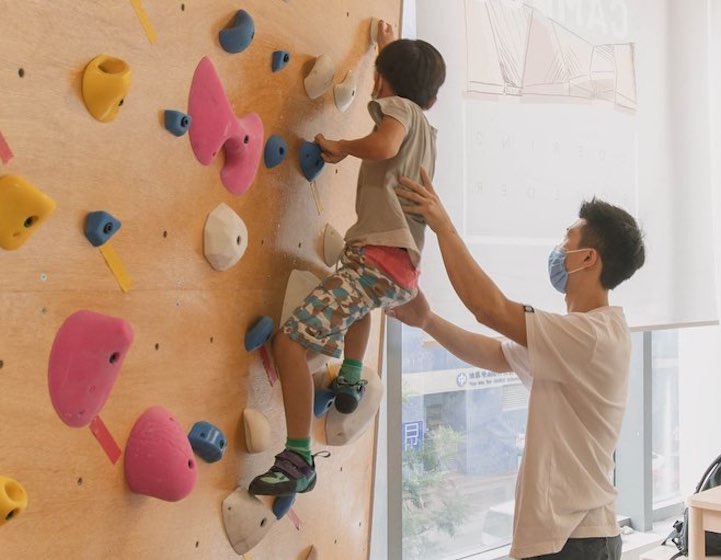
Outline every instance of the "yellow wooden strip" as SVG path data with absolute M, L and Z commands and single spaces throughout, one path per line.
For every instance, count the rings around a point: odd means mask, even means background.
M 122 290 L 126 293 L 129 291 L 132 283 L 131 279 L 118 255 L 108 241 L 105 245 L 100 246 L 100 251 L 104 258 L 108 266 L 118 282 Z
M 130 1 L 143 28 L 150 42 L 151 43 L 155 43 L 157 39 L 156 33 L 150 20 L 142 4 L 141 0 L 130 0 Z

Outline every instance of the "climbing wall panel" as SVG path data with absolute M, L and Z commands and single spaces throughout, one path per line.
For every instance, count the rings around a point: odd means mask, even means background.
M 0 252 L 0 474 L 20 481 L 29 496 L 28 509 L 0 528 L 1 555 L 14 558 L 237 558 L 224 532 L 221 501 L 268 466 L 286 438 L 280 388 L 269 386 L 258 352 L 246 353 L 242 343 L 247 328 L 262 314 L 279 321 L 286 281 L 292 269 L 310 270 L 321 276 L 329 271 L 322 259 L 322 234 L 327 222 L 343 233 L 352 223 L 357 160 L 326 167 L 312 186 L 302 177 L 297 159 L 302 142 L 321 132 L 330 138 L 363 136 L 372 126 L 364 105 L 371 91 L 374 52 L 368 41 L 370 17 L 380 17 L 398 26 L 401 0 L 314 0 L 180 1 L 57 2 L 0 0 L 0 133 L 12 154 L 0 149 L 0 176 L 19 175 L 57 202 L 56 210 L 18 250 Z M 81 308 L 124 319 L 132 325 L 135 337 L 100 417 L 123 450 L 135 420 L 150 406 L 162 405 L 172 412 L 187 433 L 196 421 L 207 420 L 222 429 L 230 443 L 223 459 L 211 465 L 197 459 L 198 482 L 188 497 L 174 504 L 131 493 L 125 481 L 122 458 L 113 466 L 87 427 L 73 429 L 59 420 L 48 393 L 48 359 L 55 335 L 66 318 Z M 368 558 L 374 429 L 351 446 L 330 448 L 333 457 L 318 463 L 319 483 L 314 492 L 300 497 L 292 507 L 302 522 L 300 530 L 284 517 L 246 559 L 305 559 L 312 544 L 321 558 Z M 221 184 L 222 154 L 206 167 L 195 160 L 188 136 L 174 137 L 162 126 L 164 109 L 188 110 L 188 96 L 195 67 L 205 55 L 213 62 L 235 114 L 257 113 L 263 121 L 265 138 L 276 133 L 288 142 L 287 160 L 271 170 L 261 164 L 250 189 L 238 197 Z M 114 120 L 105 124 L 94 119 L 84 106 L 81 88 L 84 67 L 101 53 L 124 60 L 132 71 L 132 83 Z M 221 202 L 231 207 L 248 227 L 248 248 L 238 263 L 223 273 L 212 269 L 203 256 L 203 233 L 207 215 Z M 358 78 L 357 99 L 344 114 L 334 107 L 332 89 L 313 101 L 304 93 L 303 82 L 317 56 L 326 53 L 334 59 L 336 84 L 352 69 Z M 133 283 L 124 294 L 100 252 L 83 235 L 85 215 L 96 210 L 108 211 L 123 223 L 109 244 Z M 246 406 L 258 409 L 271 421 L 273 443 L 267 452 L 250 456 L 245 451 L 241 412 Z M 217 36 L 241 8 L 255 19 L 255 36 L 246 50 L 233 55 L 222 50 Z M 380 316 L 375 314 L 366 364 L 378 367 Z M 271 73 L 272 51 L 286 49 L 292 57 L 285 69 Z M 315 426 L 316 450 L 323 448 L 321 424 Z M 133 5 L 146 15 L 146 28 Z

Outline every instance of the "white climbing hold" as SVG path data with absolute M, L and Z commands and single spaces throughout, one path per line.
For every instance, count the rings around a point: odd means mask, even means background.
M 245 252 L 248 245 L 248 230 L 242 219 L 225 203 L 220 203 L 207 217 L 204 232 L 204 255 L 213 268 L 220 271 L 227 270 L 238 262 Z
M 267 534 L 277 521 L 271 509 L 257 498 L 249 494 L 245 488 L 239 487 L 224 499 L 222 504 L 224 527 L 231 545 L 237 554 L 241 555 L 245 554 L 257 545 Z
M 340 112 L 345 112 L 350 106 L 355 98 L 357 88 L 355 76 L 352 71 L 348 71 L 344 81 L 334 86 L 334 101 L 336 106 Z
M 267 419 L 262 413 L 255 409 L 251 408 L 246 408 L 243 413 L 245 443 L 248 453 L 259 453 L 264 451 L 269 448 L 271 439 L 271 428 Z
M 345 245 L 344 239 L 341 235 L 329 222 L 325 227 L 323 237 L 323 258 L 326 265 L 330 267 L 334 266 L 339 259 L 341 255 Z
M 317 58 L 313 67 L 308 75 L 304 80 L 304 86 L 307 94 L 311 99 L 315 99 L 319 97 L 329 89 L 333 83 L 333 79 L 335 72 L 335 66 L 333 61 L 328 55 L 324 54 Z

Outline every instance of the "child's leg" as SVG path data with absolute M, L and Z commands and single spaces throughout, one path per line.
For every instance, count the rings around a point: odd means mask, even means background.
M 303 439 L 310 438 L 314 389 L 312 377 L 306 361 L 306 349 L 283 332 L 280 331 L 274 335 L 272 342 L 273 353 L 281 384 L 283 396 L 287 434 L 288 439 Z
M 370 314 L 366 314 L 364 317 L 354 322 L 349 328 L 345 335 L 344 342 L 344 357 L 362 362 L 366 349 L 370 332 Z
M 345 414 L 355 411 L 364 393 L 365 383 L 361 381 L 363 366 L 362 360 L 366 349 L 370 331 L 370 314 L 368 313 L 356 321 L 347 330 L 344 340 L 344 359 L 337 378 L 331 387 L 336 394 L 335 406 L 338 411 Z

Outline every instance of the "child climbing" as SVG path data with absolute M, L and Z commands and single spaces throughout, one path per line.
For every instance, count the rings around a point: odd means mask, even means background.
M 319 134 L 315 138 L 327 163 L 338 163 L 349 155 L 362 159 L 357 183 L 356 202 L 357 222 L 347 231 L 339 268 L 312 291 L 273 338 L 272 348 L 282 387 L 288 437 L 285 450 L 277 455 L 274 466 L 251 482 L 249 492 L 258 495 L 284 495 L 310 491 L 317 481 L 310 443 L 314 388 L 306 357 L 308 350 L 344 359 L 339 374 L 331 384 L 337 411 L 348 414 L 355 410 L 364 393 L 365 381 L 361 379 L 362 362 L 369 336 L 370 324 L 369 311 L 378 308 L 391 308 L 410 301 L 416 294 L 425 224 L 421 217 L 405 215 L 395 189 L 402 175 L 420 181 L 421 166 L 433 176 L 436 153 L 436 132 L 422 112 L 431 107 L 445 78 L 445 64 L 441 55 L 433 46 L 422 40 L 395 39 L 390 25 L 380 20 L 378 24 L 379 54 L 376 59 L 373 94 L 368 109 L 375 125 L 370 135 L 353 140 L 330 140 Z

